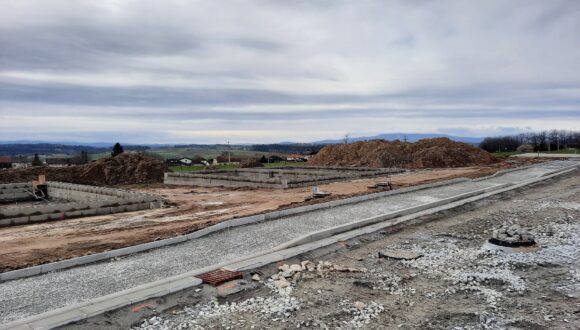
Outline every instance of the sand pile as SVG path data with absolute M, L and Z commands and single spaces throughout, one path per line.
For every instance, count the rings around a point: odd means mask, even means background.
M 0 171 L 0 183 L 19 182 L 27 182 L 37 178 L 38 175 L 42 174 L 46 175 L 47 180 L 94 185 L 114 185 L 123 184 L 156 183 L 163 181 L 163 174 L 169 170 L 164 162 L 160 160 L 136 154 L 124 153 L 113 158 L 107 157 L 84 165 L 59 168 L 35 167 L 30 168 Z
M 376 140 L 365 142 L 356 142 L 351 144 L 327 145 L 307 163 L 310 165 L 317 166 L 356 166 L 375 167 L 430 168 L 459 167 L 490 164 L 496 162 L 496 158 L 487 152 L 466 143 L 456 142 L 446 138 L 436 138 L 432 139 L 424 139 L 414 143 L 395 141 Z

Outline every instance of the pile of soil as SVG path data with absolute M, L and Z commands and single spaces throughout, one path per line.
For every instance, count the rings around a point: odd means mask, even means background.
M 27 182 L 36 179 L 38 175 L 45 174 L 48 181 L 56 181 L 94 185 L 114 185 L 125 184 L 158 183 L 163 182 L 163 173 L 169 171 L 165 163 L 161 160 L 136 154 L 123 153 L 115 157 L 104 158 L 84 165 L 59 168 L 37 167 L 0 171 L 0 183 L 21 182 Z
M 249 159 L 240 163 L 240 168 L 253 168 L 264 167 L 264 163 L 263 165 L 258 159 Z
M 485 151 L 469 144 L 453 141 L 447 138 L 421 139 L 414 143 L 396 141 L 377 140 L 348 144 L 328 145 L 321 149 L 307 164 L 314 166 L 359 166 L 379 168 L 386 167 L 413 168 L 440 168 L 485 165 L 497 162 L 497 158 Z

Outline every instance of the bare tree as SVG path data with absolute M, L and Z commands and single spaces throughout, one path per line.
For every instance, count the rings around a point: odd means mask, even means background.
M 343 138 L 344 144 L 348 144 L 348 140 L 350 136 L 350 133 L 346 133 Z
M 558 151 L 559 151 L 559 134 L 558 130 L 554 130 L 556 129 L 552 130 L 551 130 L 548 136 L 549 138 L 550 144 L 555 144 Z

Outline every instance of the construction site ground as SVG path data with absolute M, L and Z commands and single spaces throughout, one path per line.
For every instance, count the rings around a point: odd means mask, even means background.
M 346 242 L 340 250 L 329 255 L 311 254 L 261 269 L 255 280 L 253 289 L 232 294 L 218 299 L 200 294 L 193 303 L 176 307 L 146 318 L 134 325 L 133 330 L 186 329 L 288 329 L 305 328 L 328 329 L 546 329 L 580 329 L 580 177 L 577 171 L 565 176 L 500 195 L 398 228 L 398 231 L 380 232 Z M 516 223 L 530 230 L 541 249 L 526 253 L 491 252 L 482 248 L 494 229 Z M 286 275 L 277 266 L 299 264 L 307 260 L 317 267 L 291 273 L 290 286 L 280 289 L 273 280 Z M 121 323 L 104 317 L 98 323 L 71 325 L 70 329 L 98 329 Z M 387 251 L 415 260 L 405 260 L 379 257 L 379 252 Z
M 397 188 L 410 186 L 462 177 L 473 178 L 489 175 L 507 166 L 500 164 L 494 166 L 472 167 L 445 169 L 418 170 L 388 177 L 357 180 L 320 185 L 320 190 L 333 193 L 329 198 L 306 201 L 311 195 L 311 188 L 280 189 L 220 188 L 205 188 L 186 186 L 169 186 L 158 184 L 124 186 L 130 189 L 158 194 L 170 202 L 169 208 L 56 221 L 30 225 L 0 228 L 0 271 L 6 271 L 124 247 L 185 234 L 230 219 L 286 208 L 375 192 L 367 187 L 376 182 L 388 180 Z
M 39 275 L 0 283 L 0 322 L 8 322 L 18 320 L 66 306 L 87 302 L 93 299 L 206 267 L 234 262 L 244 257 L 266 252 L 299 237 L 318 231 L 358 222 L 371 217 L 387 214 L 433 202 L 442 201 L 469 193 L 476 193 L 486 189 L 493 189 L 506 185 L 513 185 L 539 179 L 548 174 L 568 168 L 577 167 L 578 163 L 573 161 L 555 161 L 512 172 L 505 173 L 486 180 L 454 182 L 439 186 L 385 196 L 356 203 L 321 209 L 262 222 L 253 223 L 230 230 L 219 231 L 206 236 L 161 248 Z M 577 169 L 573 174 L 577 176 Z

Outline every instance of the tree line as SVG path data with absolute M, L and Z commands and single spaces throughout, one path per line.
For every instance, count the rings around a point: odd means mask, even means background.
M 480 148 L 481 148 L 489 152 L 506 152 L 516 151 L 519 146 L 528 144 L 532 146 L 535 151 L 552 151 L 570 148 L 580 148 L 580 131 L 558 130 L 552 130 L 548 131 L 545 131 L 529 133 L 523 133 L 516 135 L 493 137 L 486 137 L 480 144 Z

